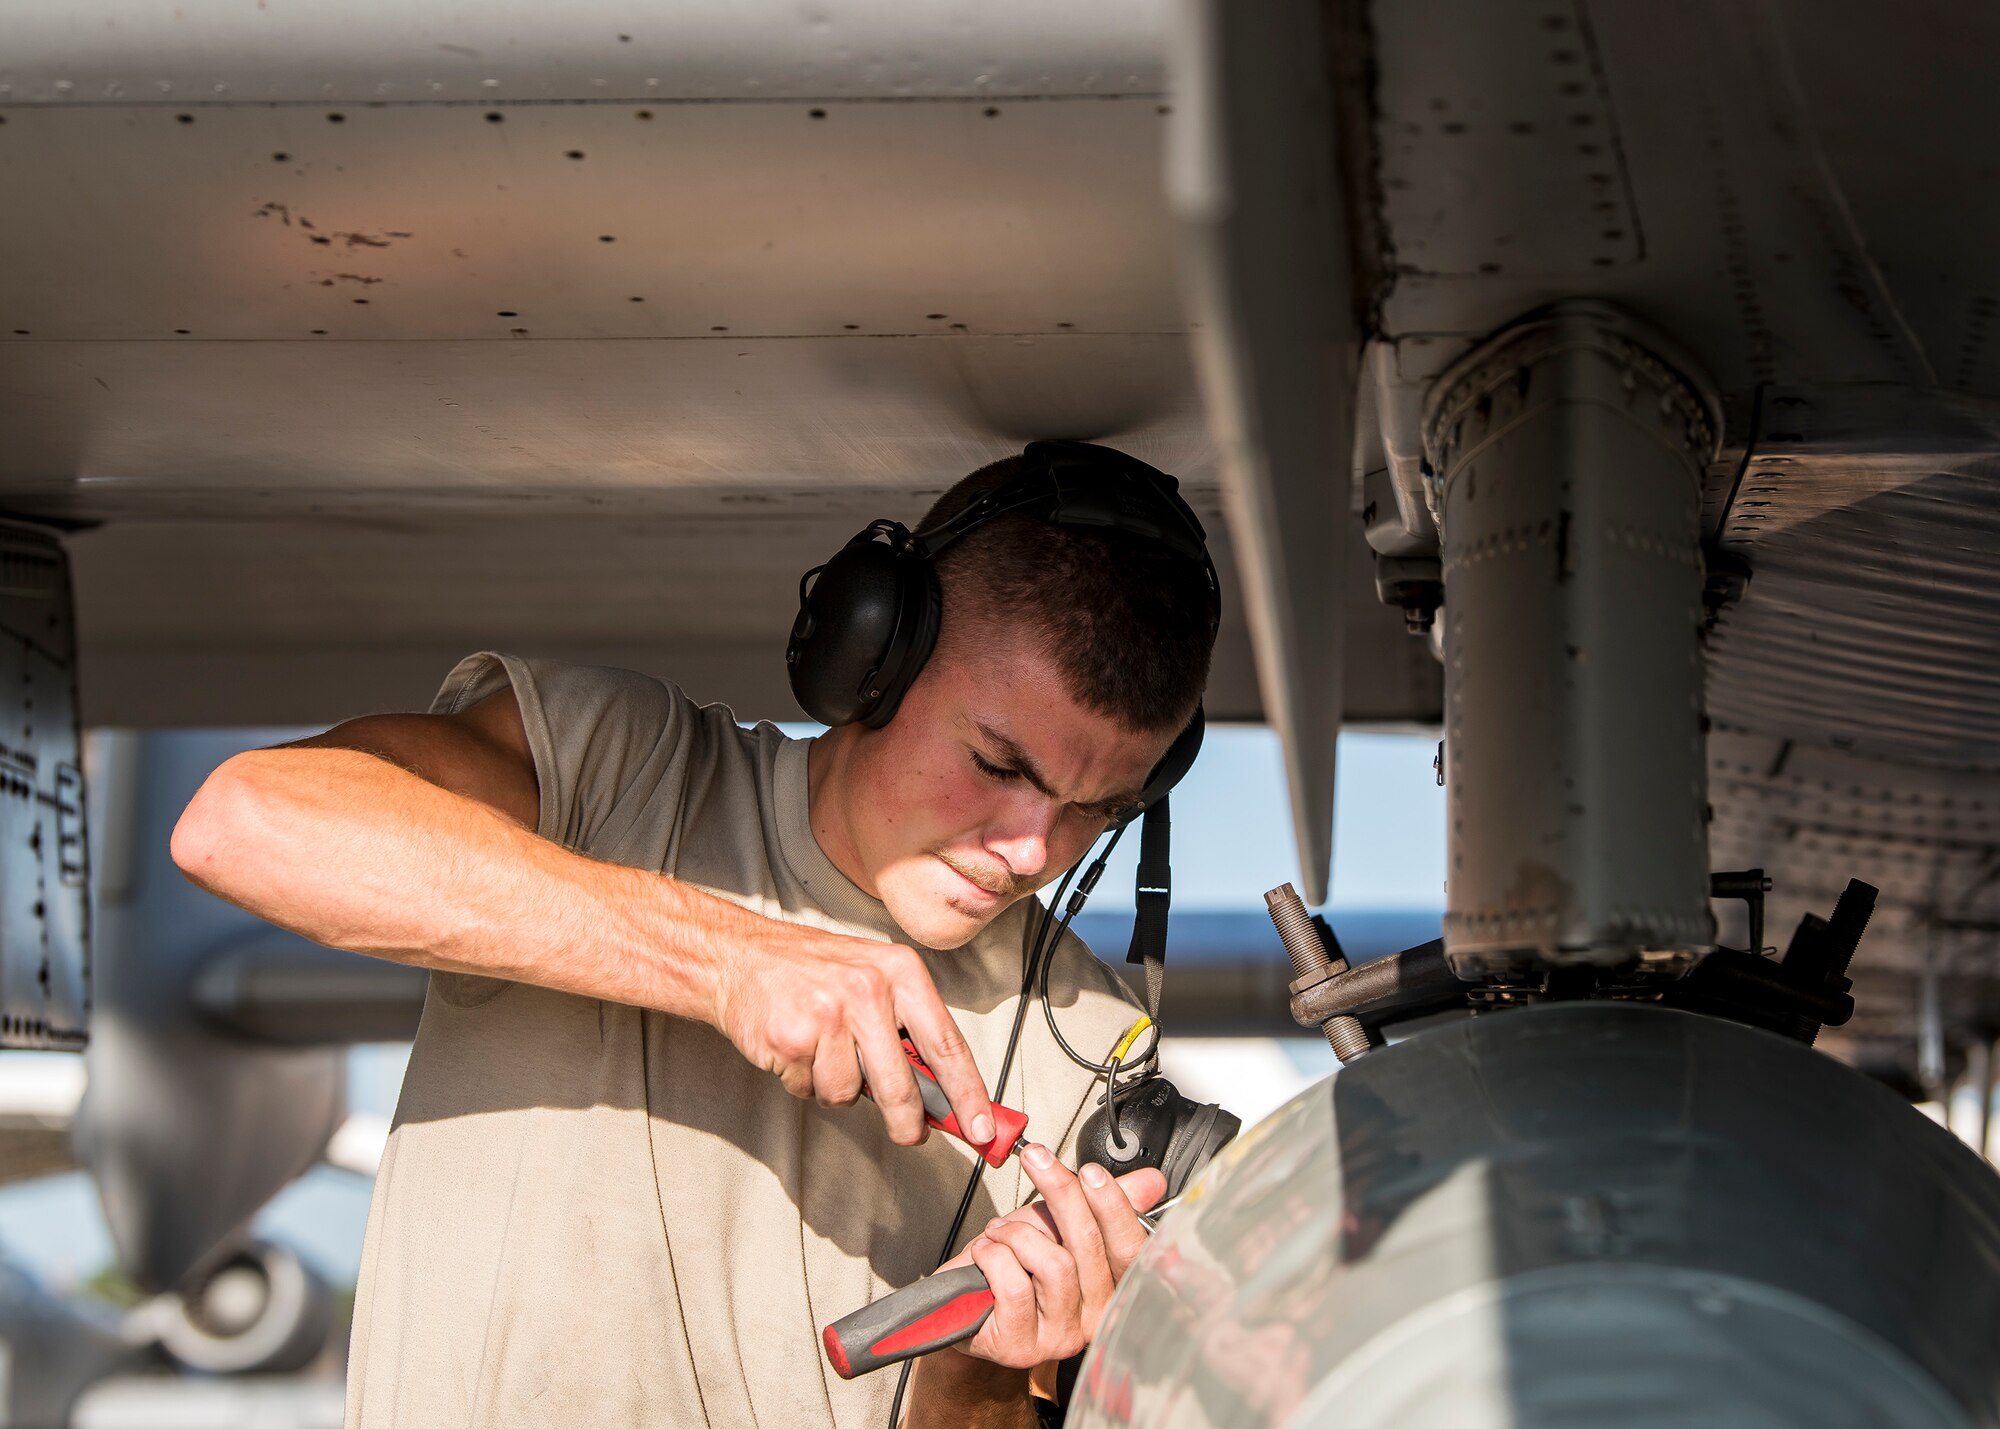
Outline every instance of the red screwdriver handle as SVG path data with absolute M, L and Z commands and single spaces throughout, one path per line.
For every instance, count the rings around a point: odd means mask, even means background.
M 903 1045 L 914 1071 L 929 1124 L 973 1146 L 989 1165 L 996 1168 L 1003 1164 L 1024 1139 L 1028 1118 L 1022 1113 L 997 1103 L 990 1104 L 997 1132 L 991 1141 L 983 1144 L 972 1142 L 960 1128 L 948 1098 L 930 1070 L 908 1038 L 903 1038 Z
M 982 1271 L 974 1264 L 928 1276 L 871 1303 L 825 1327 L 822 1338 L 829 1364 L 845 1380 L 954 1344 L 975 1334 L 991 1312 L 995 1300 Z

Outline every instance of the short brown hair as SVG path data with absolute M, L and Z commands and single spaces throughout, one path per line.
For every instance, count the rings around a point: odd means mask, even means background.
M 1206 683 L 1215 632 L 1207 580 L 1198 564 L 1153 540 L 1129 532 L 1058 527 L 1029 512 L 1012 512 L 983 523 L 946 548 L 936 561 L 943 601 L 939 646 L 952 648 L 973 643 L 994 626 L 1009 626 L 1029 635 L 1055 664 L 1072 697 L 1083 706 L 1145 734 L 1183 727 L 1192 716 Z M 955 514 L 982 492 L 999 487 L 1024 473 L 1024 458 L 1016 455 L 980 468 L 946 491 L 931 507 L 919 529 L 930 529 Z

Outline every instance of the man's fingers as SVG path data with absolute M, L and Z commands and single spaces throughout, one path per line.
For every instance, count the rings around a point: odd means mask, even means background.
M 1166 1186 L 1165 1176 L 1156 1169 L 1144 1168 L 1116 1177 L 1114 1184 L 1133 1207 L 1136 1214 L 1142 1214 L 1156 1205 L 1163 1199 Z M 1001 1219 L 1023 1221 L 1040 1227 L 1050 1234 L 1060 1237 L 1050 1207 L 1037 1199 Z
M 1033 1285 L 1037 1315 L 1036 1350 L 1041 1358 L 1062 1358 L 1082 1347 L 1085 1312 L 1080 1282 L 1080 1265 L 1071 1252 L 1040 1229 L 1024 1222 L 1003 1222 L 987 1230 L 986 1237 L 1010 1249 Z
M 1138 1186 L 1129 1190 L 1116 1182 L 1103 1167 L 1092 1164 L 1084 1167 L 1079 1174 L 1083 1194 L 1098 1227 L 1113 1282 L 1120 1277 L 1147 1241 L 1148 1236 L 1131 1196 Z M 1165 1178 L 1155 1171 L 1159 1184 L 1156 1192 L 1149 1181 L 1144 1187 L 1147 1205 L 1156 1204 L 1165 1187 Z
M 939 1269 L 977 1263 L 995 1295 L 994 1313 L 966 1350 L 995 1362 L 1023 1367 L 1070 1353 L 1087 1339 L 1109 1293 L 1094 1302 L 1086 1294 L 1084 1261 L 1094 1259 L 1098 1286 L 1113 1285 L 1147 1238 L 1138 1218 L 1162 1199 L 1167 1185 L 1161 1172 L 1146 1168 L 1090 1187 L 1049 1158 L 1045 1147 L 1024 1147 L 1023 1162 L 1041 1194 L 1058 1202 L 1037 1201 L 991 1223 L 962 1252 Z M 1059 1207 L 1067 1194 L 1074 1231 L 1066 1233 L 1058 1224 Z M 1068 1247 L 1071 1235 L 1096 1251 L 1079 1257 Z M 1079 1210 L 1089 1229 L 1074 1218 Z
M 983 1146 L 991 1141 L 996 1131 L 983 1079 L 968 1044 L 919 963 L 917 973 L 898 989 L 896 1014 L 950 1102 L 958 1124 L 972 1144 Z
M 850 1106 L 859 1096 L 863 1083 L 859 1062 L 852 1040 L 844 1036 L 828 1036 L 820 1044 L 811 1069 L 813 1090 L 822 1106 Z
M 1135 1212 L 1142 1216 L 1164 1201 L 1167 1183 L 1164 1173 L 1154 1168 L 1142 1168 L 1116 1177 L 1115 1182 Z
M 1106 1248 L 1095 1211 L 1076 1175 L 1060 1164 L 1044 1145 L 1031 1144 L 1021 1152 L 1022 1163 L 1053 1219 L 1060 1241 L 1073 1262 L 1082 1297 L 1094 1309 L 1108 1300 L 1116 1275 L 1106 1262 Z M 1126 1204 L 1126 1214 L 1136 1222 L 1136 1216 Z M 1125 1199 L 1113 1189 L 1112 1193 L 1121 1203 Z
M 800 1099 L 808 1099 L 814 1096 L 814 1078 L 812 1065 L 801 1062 L 790 1062 L 781 1067 L 778 1072 L 779 1079 L 789 1094 Z
M 1011 1248 L 982 1234 L 967 1247 L 971 1259 L 984 1273 L 994 1297 L 994 1310 L 969 1347 L 990 1360 L 1017 1368 L 1027 1368 L 1039 1359 L 1034 1353 L 1037 1315 L 1034 1285 Z
M 893 1025 L 893 1015 L 884 1008 L 879 1018 L 868 1016 L 856 1009 L 851 1028 L 870 1097 L 879 1105 L 892 1141 L 899 1145 L 912 1146 L 923 1143 L 928 1134 L 916 1078 Z

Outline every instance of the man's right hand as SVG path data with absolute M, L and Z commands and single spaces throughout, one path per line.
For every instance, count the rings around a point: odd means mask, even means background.
M 793 924 L 773 923 L 768 934 L 739 949 L 717 976 L 714 1023 L 752 1063 L 776 1074 L 793 1095 L 836 1107 L 853 1103 L 865 1089 L 880 1108 L 891 1139 L 899 1145 L 919 1145 L 928 1134 L 920 1092 L 900 1039 L 905 1030 L 935 1075 L 969 1140 L 982 1146 L 995 1135 L 990 1103 L 974 1058 L 919 955 L 907 946 L 875 942 Z

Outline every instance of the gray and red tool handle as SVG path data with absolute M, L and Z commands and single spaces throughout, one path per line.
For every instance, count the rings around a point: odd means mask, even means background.
M 889 1294 L 825 1327 L 822 1338 L 829 1362 L 841 1378 L 847 1379 L 954 1344 L 975 1334 L 993 1309 L 994 1298 L 983 1272 L 974 1264 L 934 1274 Z
M 994 1299 L 984 1275 L 975 1265 L 933 1274 L 869 1304 L 826 1327 L 822 1336 L 826 1354 L 837 1374 L 846 1379 L 947 1346 L 974 1335 L 993 1309 Z M 960 1128 L 948 1098 L 910 1039 L 902 1043 L 914 1072 L 929 1124 L 973 1146 L 990 1166 L 998 1167 L 1025 1142 L 1026 1115 L 996 1102 L 990 1105 L 997 1133 L 987 1144 L 973 1143 Z
M 997 1133 L 991 1141 L 983 1144 L 972 1142 L 960 1128 L 948 1098 L 911 1041 L 906 1036 L 903 1046 L 914 1071 L 929 1124 L 973 1146 L 990 1166 L 998 1168 L 1023 1143 L 1028 1119 L 1024 1114 L 995 1102 L 990 1105 Z

